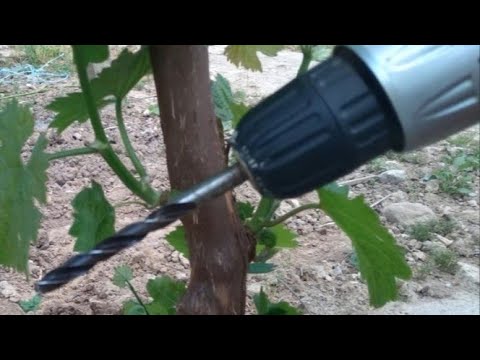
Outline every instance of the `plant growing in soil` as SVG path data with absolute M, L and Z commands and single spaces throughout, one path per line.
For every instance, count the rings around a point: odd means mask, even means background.
M 45 152 L 48 141 L 46 134 L 40 135 L 30 156 L 25 163 L 21 156 L 22 146 L 33 133 L 33 118 L 29 109 L 12 100 L 0 113 L 0 255 L 0 264 L 27 273 L 29 246 L 36 238 L 41 219 L 39 205 L 46 203 L 46 171 L 50 162 L 74 156 L 94 154 L 106 162 L 127 188 L 149 209 L 166 203 L 171 191 L 160 192 L 152 187 L 147 170 L 132 145 L 122 117 L 122 104 L 127 94 L 151 71 L 155 81 L 170 182 L 173 189 L 181 191 L 222 170 L 233 158 L 225 141 L 249 109 L 241 93 L 234 96 L 227 80 L 219 75 L 212 84 L 209 77 L 208 46 L 161 45 L 141 47 L 137 52 L 124 51 L 94 79 L 90 80 L 87 73 L 88 64 L 105 62 L 109 57 L 109 48 L 105 45 L 73 45 L 72 52 L 82 90 L 54 100 L 47 108 L 57 114 L 49 127 L 60 133 L 77 121 L 84 122 L 89 120 L 95 134 L 95 141 L 87 146 L 53 153 Z M 187 287 L 166 277 L 150 280 L 146 287 L 153 300 L 148 302 L 141 299 L 131 284 L 132 272 L 126 267 L 116 269 L 114 281 L 118 286 L 131 288 L 135 299 L 125 304 L 124 313 L 147 314 L 243 314 L 245 310 L 247 273 L 267 273 L 276 268 L 270 261 L 280 249 L 297 247 L 296 236 L 282 222 L 306 209 L 318 209 L 328 215 L 352 240 L 359 269 L 368 286 L 371 304 L 377 308 L 397 297 L 396 278 L 409 279 L 411 272 L 392 236 L 382 225 L 376 213 L 364 201 L 363 197 L 350 198 L 347 187 L 331 184 L 317 190 L 318 201 L 303 205 L 281 216 L 276 216 L 280 200 L 263 197 L 258 204 L 237 202 L 232 191 L 205 204 L 193 214 L 183 218 L 181 226 L 167 236 L 167 241 L 190 260 L 191 274 Z M 83 189 L 72 202 L 74 220 L 69 233 L 75 237 L 75 251 L 84 252 L 115 232 L 115 209 L 105 196 L 101 184 L 92 181 L 91 186 Z M 263 71 L 258 53 L 273 57 L 282 49 L 283 45 L 228 45 L 224 53 L 233 64 L 254 71 Z M 119 133 L 131 164 L 132 170 L 118 157 L 108 141 L 99 110 L 110 104 L 114 105 Z M 285 302 L 271 303 L 263 290 L 253 298 L 259 314 L 299 314 L 297 310 Z M 321 52 L 316 45 L 302 45 L 303 60 L 298 72 L 299 76 L 307 71 L 311 63 Z

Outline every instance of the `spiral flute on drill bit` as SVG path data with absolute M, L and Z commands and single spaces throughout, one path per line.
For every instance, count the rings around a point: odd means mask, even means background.
M 107 259 L 121 251 L 141 241 L 147 234 L 151 232 L 167 226 L 197 207 L 195 203 L 190 202 L 188 203 L 170 204 L 152 213 L 143 221 L 131 224 L 127 226 L 111 237 L 107 239 L 88 252 L 79 254 L 71 258 L 58 268 L 46 274 L 36 285 L 36 290 L 40 293 L 44 293 L 52 291 L 64 285 L 70 281 L 86 273 L 98 263 Z
M 180 194 L 165 206 L 153 212 L 143 221 L 128 225 L 113 236 L 108 238 L 91 250 L 72 257 L 59 267 L 48 273 L 36 284 L 36 292 L 43 293 L 52 291 L 64 285 L 74 279 L 86 273 L 98 263 L 141 241 L 149 233 L 165 227 L 186 215 L 197 207 L 202 202 L 212 199 L 242 183 L 246 180 L 246 175 L 239 165 L 234 165 Z

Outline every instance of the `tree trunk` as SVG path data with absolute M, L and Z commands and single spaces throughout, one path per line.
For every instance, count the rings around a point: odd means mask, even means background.
M 208 56 L 207 46 L 175 45 L 151 45 L 151 59 L 161 117 L 161 123 L 166 150 L 169 175 L 172 189 L 183 190 L 199 182 L 225 168 L 224 145 L 219 133 L 211 99 Z M 231 192 L 202 205 L 194 214 L 181 219 L 185 227 L 190 254 L 191 274 L 188 289 L 178 308 L 178 314 L 244 314 L 246 297 L 246 277 L 249 250 L 251 246 L 235 210 Z

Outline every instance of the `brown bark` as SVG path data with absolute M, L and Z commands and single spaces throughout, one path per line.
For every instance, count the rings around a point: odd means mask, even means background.
M 172 189 L 183 190 L 199 182 L 225 168 L 224 144 L 219 133 L 211 99 L 208 57 L 207 46 L 175 45 L 151 45 L 151 59 L 161 115 L 161 123 L 166 149 L 168 169 Z M 248 260 L 248 240 L 234 207 L 232 196 L 230 192 L 203 205 L 193 215 L 185 217 L 182 221 L 185 227 L 190 253 L 191 275 L 188 289 L 178 308 L 178 314 L 243 314 L 245 309 L 246 289 L 246 276 Z

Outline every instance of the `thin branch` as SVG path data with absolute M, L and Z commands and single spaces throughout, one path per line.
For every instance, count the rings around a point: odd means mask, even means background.
M 94 148 L 85 147 L 83 148 L 78 148 L 61 151 L 49 154 L 48 155 L 48 161 L 51 161 L 68 157 L 83 155 L 92 154 L 98 153 L 98 150 Z
M 20 97 L 33 95 L 36 94 L 44 92 L 48 91 L 47 90 L 46 88 L 43 88 L 38 90 L 26 93 L 16 94 L 5 96 L 0 97 L 0 100 L 4 100 L 7 99 Z
M 372 209 L 373 208 L 377 206 L 384 201 L 393 195 L 393 193 L 390 194 L 382 198 L 376 202 L 371 205 Z
M 139 303 L 144 309 L 147 315 L 150 315 L 145 305 L 139 296 L 134 288 L 128 280 L 126 280 L 126 282 L 129 288 Z
M 378 175 L 370 175 L 363 177 L 349 180 L 339 183 L 340 186 L 350 185 L 354 185 L 362 183 L 368 180 L 373 179 L 378 177 Z
M 271 221 L 268 221 L 262 224 L 262 227 L 272 227 L 285 221 L 289 218 L 294 216 L 303 211 L 311 209 L 319 209 L 320 205 L 317 203 L 308 203 L 310 204 L 303 205 L 294 209 L 291 211 Z
M 122 103 L 121 99 L 116 99 L 115 106 L 116 115 L 117 119 L 118 127 L 122 140 L 128 155 L 132 162 L 142 181 L 147 178 L 147 174 L 145 169 L 141 162 L 137 156 L 129 138 L 127 130 L 124 121 L 122 111 Z

